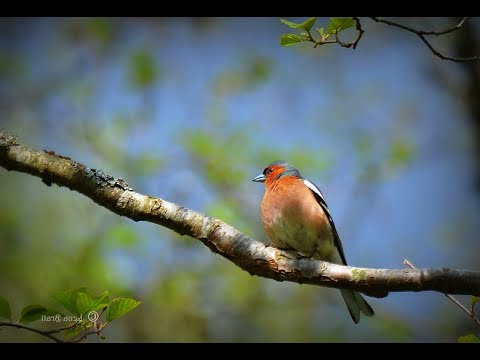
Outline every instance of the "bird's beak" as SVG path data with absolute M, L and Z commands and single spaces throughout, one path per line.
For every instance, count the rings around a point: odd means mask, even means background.
M 262 183 L 266 180 L 266 176 L 262 174 L 257 176 L 253 179 L 252 180 L 252 181 L 257 182 L 262 182 Z

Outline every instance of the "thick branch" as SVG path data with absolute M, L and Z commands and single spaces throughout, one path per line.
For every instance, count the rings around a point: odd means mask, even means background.
M 180 234 L 190 236 L 201 241 L 212 251 L 225 257 L 250 274 L 281 281 L 285 281 L 356 290 L 372 296 L 382 297 L 393 291 L 435 291 L 443 293 L 480 295 L 480 272 L 476 271 L 445 269 L 402 269 L 398 270 L 357 268 L 338 265 L 306 258 L 292 252 L 283 251 L 256 241 L 248 237 L 222 221 L 155 197 L 140 194 L 132 190 L 124 180 L 114 178 L 99 170 L 89 168 L 67 157 L 58 155 L 51 151 L 39 151 L 18 143 L 14 137 L 0 129 L 0 165 L 6 169 L 30 174 L 39 177 L 47 185 L 56 184 L 80 192 L 102 206 L 119 215 L 127 217 L 135 221 L 147 221 L 164 226 Z

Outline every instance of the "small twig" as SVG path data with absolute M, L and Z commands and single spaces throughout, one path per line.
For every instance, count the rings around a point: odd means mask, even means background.
M 469 316 L 476 324 L 480 326 L 480 321 L 476 316 L 474 312 L 473 305 L 470 311 L 458 300 L 453 296 L 445 293 L 444 295 L 453 302 Z M 406 258 L 403 262 L 404 264 L 412 269 L 416 270 L 415 266 L 408 260 Z
M 452 301 L 458 306 L 468 315 L 469 315 L 476 324 L 480 326 L 480 321 L 475 315 L 472 308 L 472 311 L 470 311 L 453 296 L 449 294 L 443 294 Z
M 72 341 L 73 342 L 79 342 L 81 341 L 90 335 L 95 334 L 101 335 L 100 332 L 105 328 L 108 323 L 107 323 L 100 325 L 97 329 L 95 325 L 94 325 L 92 330 L 85 332 L 82 336 L 77 339 Z
M 315 48 L 317 45 L 321 45 L 325 43 L 337 43 L 342 47 L 355 49 L 357 46 L 364 32 L 360 22 L 360 18 L 358 17 L 353 17 L 351 18 L 355 21 L 356 29 L 358 33 L 357 38 L 352 42 L 345 43 L 339 39 L 338 32 L 334 32 L 335 39 L 334 41 L 324 42 L 318 42 L 314 41 L 315 43 Z
M 408 260 L 406 259 L 403 261 L 404 265 L 405 265 L 411 268 L 412 269 L 416 269 L 415 266 Z
M 335 42 L 339 44 L 341 47 L 348 48 L 352 47 L 353 43 L 345 43 L 340 40 L 338 34 L 338 32 L 335 32 L 334 34 L 335 38 Z
M 314 43 L 314 48 L 315 48 L 320 45 L 329 44 L 333 44 L 338 42 L 336 41 L 331 41 L 333 40 L 328 41 L 318 40 L 318 41 L 314 39 L 309 30 L 307 30 L 308 39 L 307 37 L 306 40 L 313 43 Z
M 333 44 L 335 44 L 339 42 L 336 40 L 330 40 L 324 41 L 318 40 L 320 41 L 313 40 L 314 44 L 314 48 L 315 48 L 320 45 Z
M 105 328 L 108 323 L 100 324 L 97 329 L 94 323 L 94 330 L 86 331 L 82 336 L 75 340 L 63 340 L 57 337 L 52 335 L 72 328 L 80 323 L 76 322 L 69 325 L 58 329 L 50 330 L 43 331 L 17 322 L 9 321 L 0 321 L 0 326 L 13 327 L 17 328 L 31 331 L 47 337 L 52 340 L 58 343 L 80 342 L 88 336 L 95 333 L 101 336 L 100 332 Z M 104 308 L 99 316 L 104 312 L 105 308 Z
M 352 19 L 355 21 L 356 25 L 356 30 L 358 31 L 358 35 L 356 40 L 353 43 L 352 48 L 355 50 L 364 32 L 360 22 L 360 18 L 358 17 L 353 17 Z
M 79 342 L 81 341 L 90 335 L 95 334 L 96 334 L 102 337 L 102 336 L 100 332 L 107 326 L 109 322 L 108 321 L 102 324 L 95 321 L 93 324 L 93 330 L 88 331 L 78 338 L 74 340 L 71 341 L 74 342 Z M 107 308 L 107 306 L 103 308 L 102 309 L 97 319 L 99 319 Z
M 338 32 L 334 32 L 335 40 L 325 40 L 330 34 L 320 40 L 315 40 L 308 29 L 307 32 L 308 37 L 304 38 L 308 41 L 313 43 L 315 48 L 320 45 L 333 44 L 338 44 L 342 47 L 347 48 L 351 48 L 355 49 L 357 46 L 364 32 L 360 22 L 360 17 L 351 17 L 355 21 L 356 29 L 358 32 L 357 38 L 352 42 L 346 43 L 341 41 L 338 36 Z
M 58 333 L 62 331 L 68 330 L 78 325 L 78 322 L 75 322 L 71 324 L 62 328 L 52 330 L 48 331 L 44 331 L 45 334 L 53 334 Z
M 52 331 L 44 331 L 25 325 L 15 322 L 0 321 L 0 327 L 2 326 L 13 327 L 28 330 L 39 334 L 45 336 L 58 343 L 63 343 L 68 342 L 57 338 L 58 337 L 52 335 Z
M 82 336 L 77 339 L 72 341 L 76 343 L 81 341 L 90 335 L 95 333 L 98 331 L 96 330 L 92 330 L 94 331 L 89 331 L 84 333 Z
M 373 21 L 378 22 L 384 23 L 390 26 L 394 26 L 415 34 L 425 43 L 432 53 L 443 60 L 448 60 L 456 62 L 480 61 L 480 56 L 474 56 L 466 58 L 460 58 L 447 56 L 442 54 L 433 47 L 425 37 L 427 35 L 433 35 L 437 36 L 446 34 L 454 31 L 461 28 L 465 22 L 469 17 L 465 17 L 455 26 L 446 30 L 440 31 L 426 31 L 418 30 L 408 26 L 389 20 L 377 17 L 370 17 Z
M 465 22 L 465 21 L 469 19 L 469 17 L 464 17 L 457 25 L 449 29 L 448 29 L 441 31 L 419 31 L 417 32 L 423 35 L 433 35 L 437 36 L 442 35 L 453 32 L 461 28 Z

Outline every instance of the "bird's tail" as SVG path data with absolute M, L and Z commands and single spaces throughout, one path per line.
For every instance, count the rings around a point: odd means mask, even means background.
M 355 323 L 359 323 L 360 319 L 360 312 L 369 317 L 374 316 L 374 311 L 361 295 L 360 293 L 354 291 L 348 290 L 344 290 L 340 290 L 340 291 L 343 298 L 346 304 L 352 318 Z

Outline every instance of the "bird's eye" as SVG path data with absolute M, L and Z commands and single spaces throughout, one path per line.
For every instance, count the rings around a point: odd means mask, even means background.
M 273 168 L 270 168 L 268 167 L 264 169 L 263 174 L 266 175 L 269 173 L 271 173 L 273 170 Z
M 263 174 L 266 175 L 273 172 L 274 170 L 274 168 L 272 167 L 268 167 L 264 169 Z

